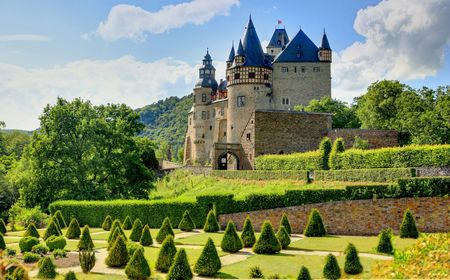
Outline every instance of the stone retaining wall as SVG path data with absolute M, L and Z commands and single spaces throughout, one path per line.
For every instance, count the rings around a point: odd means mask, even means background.
M 397 234 L 399 229 L 405 209 L 410 208 L 415 218 L 419 230 L 423 232 L 450 232 L 450 198 L 438 197 L 431 197 L 429 198 L 410 198 L 340 201 L 305 205 L 256 211 L 220 215 L 218 220 L 224 229 L 228 220 L 233 220 L 238 229 L 242 229 L 243 221 L 248 215 L 251 219 L 255 230 L 259 231 L 264 220 L 269 220 L 275 228 L 278 228 L 279 222 L 283 213 L 287 212 L 292 228 L 295 233 L 301 233 L 306 225 L 308 215 L 312 208 L 317 208 L 321 214 L 329 234 L 353 235 L 377 235 L 381 230 L 390 226 Z

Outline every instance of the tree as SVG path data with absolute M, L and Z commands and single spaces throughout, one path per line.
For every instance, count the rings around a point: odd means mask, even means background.
M 69 239 L 78 239 L 80 236 L 81 232 L 79 224 L 77 220 L 78 219 L 73 218 L 70 223 L 68 229 L 66 233 L 66 237 Z
M 281 225 L 278 232 L 277 233 L 277 238 L 279 241 L 281 245 L 282 249 L 286 249 L 289 245 L 291 241 L 288 233 L 286 229 L 283 225 Z
M 133 226 L 129 237 L 131 241 L 139 242 L 140 239 L 142 234 L 143 226 L 142 221 L 141 223 L 140 219 L 136 219 L 133 224 Z
M 217 252 L 216 248 L 212 239 L 209 237 L 203 249 L 201 254 L 196 263 L 194 267 L 194 271 L 201 276 L 212 276 L 216 274 L 220 270 L 221 266 L 221 262 Z
M 6 234 L 7 230 L 6 226 L 3 220 L 4 219 L 0 219 L 0 234 Z
M 221 247 L 224 252 L 234 253 L 239 251 L 239 250 L 243 248 L 243 244 L 236 230 L 235 224 L 230 220 L 228 223 L 223 236 L 221 244 Z
M 307 225 L 304 230 L 304 235 L 308 237 L 320 237 L 326 235 L 327 233 L 320 214 L 318 210 L 316 209 L 312 209 L 309 218 Z
M 260 236 L 257 241 L 253 247 L 253 251 L 258 254 L 273 254 L 278 253 L 281 249 L 281 245 L 275 234 L 272 226 L 270 222 L 266 220 L 263 224 Z
M 126 230 L 130 230 L 132 227 L 131 218 L 128 216 L 127 215 L 123 223 L 123 229 Z
M 400 237 L 403 238 L 418 238 L 419 235 L 414 218 L 409 208 L 404 212 L 404 216 L 400 228 Z
M 357 250 L 355 246 L 351 243 L 349 243 L 345 251 L 345 262 L 344 271 L 348 274 L 358 274 L 362 272 L 363 270 L 363 266 L 361 265 Z
M 55 269 L 56 267 L 51 257 L 47 256 L 46 256 L 39 261 L 39 268 L 38 277 L 40 278 L 49 279 L 53 279 L 55 278 L 57 274 Z
M 179 224 L 178 227 L 180 230 L 189 232 L 195 229 L 195 224 L 190 215 L 189 211 L 187 210 L 186 210 L 183 215 L 182 219 Z
M 190 267 L 185 250 L 185 249 L 182 248 L 176 253 L 174 261 L 168 272 L 166 280 L 189 280 L 193 278 L 193 274 Z
M 123 267 L 127 264 L 128 258 L 128 254 L 125 242 L 123 238 L 119 235 L 113 244 L 105 261 L 106 264 L 110 267 Z
M 253 226 L 249 217 L 247 216 L 244 223 L 243 228 L 241 235 L 241 239 L 243 243 L 244 247 L 251 247 L 256 243 L 256 239 Z
M 159 163 L 156 157 L 154 143 L 151 142 L 149 138 L 143 137 L 136 137 L 136 142 L 138 145 L 139 150 L 141 154 L 140 156 L 142 162 L 148 169 L 153 170 L 158 170 L 159 168 Z
M 111 229 L 112 223 L 112 219 L 110 215 L 107 215 L 104 220 L 102 224 L 102 229 L 106 231 L 109 231 Z
M 175 245 L 172 235 L 168 235 L 163 242 L 159 251 L 155 267 L 158 270 L 165 273 L 168 272 L 172 264 L 177 251 Z
M 86 250 L 93 249 L 94 247 L 94 245 L 92 239 L 90 235 L 90 231 L 88 226 L 86 225 L 85 225 L 82 231 L 80 240 L 77 247 L 78 247 L 79 250 Z
M 92 270 L 95 265 L 96 261 L 95 255 L 95 251 L 92 249 L 81 249 L 79 252 L 79 262 L 82 269 L 83 273 L 88 273 Z
M 217 221 L 216 216 L 213 210 L 210 210 L 207 216 L 206 221 L 204 225 L 203 230 L 206 232 L 216 232 L 220 230 L 220 227 Z
M 174 234 L 170 220 L 167 216 L 164 220 L 162 225 L 156 237 L 156 241 L 159 243 L 162 243 L 168 234 L 174 236 Z
M 27 228 L 24 234 L 25 237 L 28 236 L 39 238 L 40 238 L 39 232 L 38 231 L 34 223 L 30 223 Z
M 279 228 L 281 228 L 281 226 L 284 226 L 286 230 L 289 235 L 292 234 L 292 228 L 288 219 L 288 217 L 286 213 L 283 213 Z
M 377 246 L 377 252 L 388 254 L 393 254 L 394 248 L 393 250 L 392 239 L 392 230 L 389 228 L 381 231 L 379 235 L 379 242 Z
M 309 271 L 306 267 L 302 265 L 301 269 L 300 270 L 299 274 L 297 278 L 297 280 L 310 280 L 312 279 L 310 275 Z
M 153 240 L 151 234 L 150 229 L 148 225 L 145 225 L 142 231 L 142 233 L 139 241 L 142 246 L 149 246 L 153 244 Z
M 327 255 L 326 259 L 326 263 L 323 269 L 323 274 L 324 278 L 329 279 L 338 279 L 341 277 L 341 273 L 340 268 L 337 261 L 336 257 L 332 254 L 331 253 Z
M 144 249 L 142 248 L 138 248 L 134 253 L 125 268 L 125 273 L 129 279 L 133 279 L 138 280 L 146 279 L 151 276 L 151 271 L 148 263 L 144 255 Z

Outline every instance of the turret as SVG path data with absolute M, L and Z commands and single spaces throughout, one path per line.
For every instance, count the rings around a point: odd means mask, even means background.
M 332 51 L 329 44 L 327 36 L 324 29 L 321 46 L 319 49 L 318 56 L 320 61 L 325 62 L 331 62 L 332 60 Z
M 230 68 L 232 66 L 235 56 L 234 44 L 233 42 L 228 59 L 226 63 L 227 63 L 227 68 Z
M 289 42 L 290 40 L 286 31 L 285 28 L 276 28 L 266 49 L 267 49 L 267 54 L 268 54 L 273 57 L 274 57 L 279 54 L 282 50 L 284 50 L 286 46 Z
M 211 101 L 211 94 L 213 94 L 217 91 L 218 85 L 217 81 L 215 79 L 215 68 L 212 64 L 212 59 L 210 55 L 208 50 L 203 60 L 203 64 L 199 70 L 199 79 L 195 86 L 194 91 L 194 104 L 205 104 Z
M 235 66 L 242 66 L 244 64 L 245 60 L 245 54 L 244 50 L 241 39 L 239 42 L 238 49 L 238 50 L 235 57 Z

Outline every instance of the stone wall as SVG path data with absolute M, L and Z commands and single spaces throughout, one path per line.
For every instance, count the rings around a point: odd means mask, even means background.
M 414 169 L 416 169 L 416 176 L 419 177 L 427 177 L 446 176 L 450 176 L 450 167 L 419 167 Z
M 219 222 L 224 229 L 228 220 L 233 220 L 238 229 L 242 229 L 243 222 L 248 215 L 251 219 L 255 230 L 259 231 L 264 220 L 269 220 L 275 228 L 278 228 L 280 219 L 283 213 L 287 213 L 292 227 L 295 233 L 301 233 L 306 225 L 309 214 L 312 208 L 317 208 L 321 214 L 329 234 L 354 235 L 376 235 L 383 229 L 389 227 L 393 229 L 397 234 L 401 223 L 404 211 L 408 208 L 411 210 L 415 218 L 418 229 L 423 232 L 450 232 L 450 198 L 438 197 L 432 197 L 430 198 L 412 198 L 342 201 L 304 205 L 284 208 L 280 208 L 257 211 L 219 215 Z
M 398 135 L 397 131 L 393 130 L 386 130 L 364 129 L 334 129 L 329 132 L 329 136 L 332 141 L 340 137 L 344 139 L 346 149 L 347 148 L 351 148 L 354 142 L 355 136 L 357 136 L 365 140 L 368 140 L 369 148 L 373 149 L 385 147 L 391 147 L 398 146 Z

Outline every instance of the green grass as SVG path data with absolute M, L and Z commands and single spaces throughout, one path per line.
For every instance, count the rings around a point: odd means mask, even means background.
M 124 275 L 109 274 L 95 273 L 83 274 L 85 273 L 76 273 L 76 276 L 78 280 L 124 280 L 128 278 Z M 64 275 L 59 275 L 55 278 L 58 280 L 62 280 L 64 279 Z M 34 279 L 39 279 L 37 278 L 31 278 Z
M 77 245 L 78 245 L 79 240 L 69 240 L 65 239 L 67 240 L 67 245 L 65 248 L 66 250 L 73 251 L 77 251 L 78 249 Z M 94 240 L 93 239 L 94 244 L 94 248 L 97 249 L 105 248 L 109 245 L 105 242 L 101 242 Z
M 183 238 L 176 239 L 175 242 L 176 244 L 189 245 L 205 245 L 209 237 L 210 238 L 211 237 L 215 245 L 216 246 L 220 246 L 223 237 L 223 233 L 204 233 L 196 235 L 195 235 Z M 260 234 L 255 232 L 256 238 L 258 238 Z M 241 232 L 238 232 L 239 236 L 241 235 Z
M 94 240 L 107 240 L 110 234 L 110 231 L 104 231 L 98 234 L 91 234 L 91 238 Z M 150 229 L 151 234 L 153 239 L 155 239 L 156 236 L 159 230 L 160 229 Z M 124 231 L 126 235 L 128 239 L 131 233 L 131 230 L 124 230 Z M 176 234 L 181 232 L 181 230 L 177 229 L 173 229 L 174 233 Z

